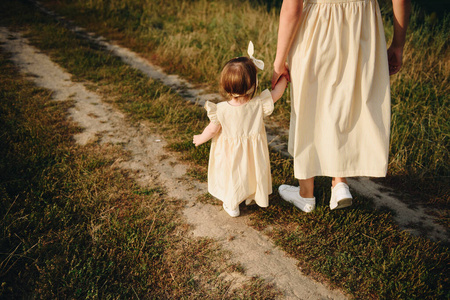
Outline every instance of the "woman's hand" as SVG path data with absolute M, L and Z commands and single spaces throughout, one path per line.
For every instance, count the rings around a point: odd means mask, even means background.
M 388 57 L 389 71 L 389 75 L 393 75 L 399 72 L 401 68 L 402 64 L 403 47 L 395 47 L 391 45 L 388 50 Z
M 407 28 L 409 23 L 409 19 L 411 12 L 411 0 L 392 0 L 393 5 L 394 23 L 394 33 L 393 37 L 392 42 L 388 50 L 389 74 L 391 75 L 396 74 L 401 69 L 402 63 L 403 48 L 405 44 Z
M 290 79 L 289 69 L 287 63 L 285 63 L 284 66 L 276 68 L 278 67 L 274 66 L 274 70 L 271 82 L 271 86 L 273 90 L 275 87 L 275 86 L 281 77 L 284 76 L 287 80 L 288 82 L 292 81 Z

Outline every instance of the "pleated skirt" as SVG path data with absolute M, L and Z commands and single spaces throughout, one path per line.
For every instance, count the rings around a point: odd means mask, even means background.
M 291 75 L 291 112 L 288 150 L 294 160 L 294 176 L 299 179 L 305 179 L 317 176 L 345 177 L 359 176 L 382 177 L 386 175 L 388 163 L 390 128 L 390 87 L 385 36 L 379 7 L 376 0 L 306 0 L 304 4 L 301 22 L 288 57 Z

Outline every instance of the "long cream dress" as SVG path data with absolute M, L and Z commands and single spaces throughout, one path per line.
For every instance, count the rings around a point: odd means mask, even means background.
M 267 89 L 260 94 L 241 106 L 233 106 L 226 102 L 222 102 L 217 105 L 208 101 L 205 105 L 209 119 L 214 123 L 221 125 L 221 131 L 212 140 L 208 170 L 208 190 L 210 194 L 224 202 L 230 209 L 235 210 L 239 204 L 247 199 L 254 199 L 257 204 L 262 207 L 268 207 L 268 197 L 272 192 L 272 185 L 267 138 L 263 121 L 263 117 L 271 114 L 274 108 L 273 101 L 271 94 Z
M 288 58 L 291 74 L 291 117 L 288 152 L 294 157 L 294 176 L 299 179 L 306 179 L 315 176 L 348 177 L 353 176 L 367 176 L 380 177 L 385 176 L 387 171 L 390 128 L 390 91 L 386 44 L 381 16 L 376 0 L 305 0 L 299 28 Z

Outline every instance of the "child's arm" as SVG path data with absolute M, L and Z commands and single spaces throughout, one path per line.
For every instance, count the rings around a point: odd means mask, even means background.
M 201 135 L 194 135 L 193 139 L 193 143 L 194 143 L 196 147 L 208 141 L 212 138 L 220 131 L 221 127 L 220 125 L 217 125 L 211 122 L 210 123 L 204 130 Z
M 284 92 L 286 88 L 288 82 L 285 76 L 281 76 L 271 92 L 272 98 L 274 103 L 279 99 L 280 99 Z

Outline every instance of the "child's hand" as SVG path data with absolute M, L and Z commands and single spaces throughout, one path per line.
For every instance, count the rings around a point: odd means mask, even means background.
M 217 125 L 211 122 L 210 123 L 204 130 L 201 135 L 194 135 L 193 139 L 193 143 L 194 143 L 196 147 L 208 141 L 212 138 L 220 131 L 221 127 L 220 125 Z
M 278 80 L 275 85 L 274 89 L 271 92 L 272 98 L 274 103 L 279 99 L 280 99 L 284 92 L 288 84 L 288 81 L 286 76 L 282 75 Z
M 287 88 L 289 83 L 290 83 L 290 78 L 288 76 L 284 75 L 282 75 L 279 80 L 280 84 L 282 84 L 282 87 L 283 85 L 285 89 Z M 283 83 L 285 78 L 286 81 L 284 85 Z
M 200 136 L 202 135 L 194 135 L 193 140 L 193 142 L 197 148 L 200 144 L 202 144 L 200 140 Z
M 289 81 L 288 77 L 284 75 L 282 75 L 278 80 L 277 85 L 276 83 L 275 88 L 280 87 L 278 88 L 283 89 L 283 93 L 284 91 L 288 86 L 289 82 Z

